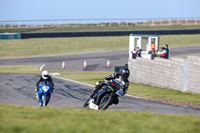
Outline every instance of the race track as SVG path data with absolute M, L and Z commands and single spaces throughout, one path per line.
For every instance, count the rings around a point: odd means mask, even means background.
M 38 103 L 36 99 L 35 100 L 35 95 L 34 86 L 39 76 L 38 74 L 0 74 L 1 83 L 0 84 L 0 103 L 20 105 L 34 106 L 38 106 Z M 53 77 L 53 78 L 55 85 L 55 90 L 53 94 L 52 95 L 51 100 L 48 106 L 55 107 L 69 107 L 82 108 L 83 105 L 85 101 L 88 97 L 88 95 L 93 87 L 91 85 L 79 84 L 74 82 L 61 79 L 57 77 Z M 119 99 L 120 101 L 118 105 L 113 105 L 108 108 L 108 110 L 127 110 L 132 111 L 153 112 L 159 113 L 176 114 L 187 114 L 200 115 L 200 108 L 185 106 L 165 104 L 166 103 L 157 102 L 144 99 L 132 96 L 125 96 Z
M 78 54 L 51 56 L 20 58 L 0 59 L 0 66 L 23 65 L 38 65 L 43 66 L 42 70 L 52 70 L 85 71 L 109 71 L 112 73 L 114 70 L 114 66 L 121 66 L 128 63 L 128 51 L 115 51 L 94 53 Z M 38 102 L 35 98 L 35 94 L 34 87 L 38 79 L 39 75 L 37 74 L 0 74 L 0 80 L 1 78 L 0 87 L 0 103 L 33 106 L 38 106 Z M 52 107 L 70 107 L 81 108 L 90 93 L 93 86 L 89 85 L 81 84 L 66 80 L 58 78 L 59 77 L 53 77 L 55 85 L 55 90 L 48 105 Z M 189 114 L 200 115 L 200 108 L 186 106 L 174 105 L 167 104 L 144 99 L 126 95 L 120 99 L 120 103 L 116 106 L 117 105 L 113 105 L 107 109 L 110 110 L 121 110 L 138 111 L 151 112 L 173 114 Z M 187 47 L 171 48 L 170 56 L 172 57 L 185 55 L 200 54 L 200 46 L 196 46 L 192 47 Z M 62 69 L 61 67 L 62 61 L 66 61 L 66 68 Z M 108 58 L 111 62 L 110 67 L 106 67 L 106 62 Z M 83 61 L 87 59 L 87 68 L 83 68 Z

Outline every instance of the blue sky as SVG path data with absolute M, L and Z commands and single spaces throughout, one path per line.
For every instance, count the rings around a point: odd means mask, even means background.
M 200 4 L 200 0 L 0 0 L 0 21 L 5 20 L 24 20 L 47 19 L 86 19 L 119 18 L 160 18 L 181 17 L 200 17 L 200 10 L 199 8 Z

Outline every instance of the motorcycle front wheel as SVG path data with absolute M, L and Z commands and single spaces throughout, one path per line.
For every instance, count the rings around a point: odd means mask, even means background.
M 47 106 L 47 95 L 44 95 L 43 106 Z
M 100 101 L 99 108 L 101 110 L 105 110 L 111 105 L 113 100 L 113 96 L 111 96 L 111 95 L 107 93 L 108 94 L 106 94 L 102 97 Z
M 89 102 L 90 98 L 88 98 L 85 103 L 84 102 L 83 108 L 88 108 L 89 104 Z

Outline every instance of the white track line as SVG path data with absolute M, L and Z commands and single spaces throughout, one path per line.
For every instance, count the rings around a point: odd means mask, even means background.
M 64 80 L 69 81 L 80 84 L 86 85 L 92 87 L 96 87 L 93 85 L 89 84 L 77 81 L 69 79 L 63 78 L 64 77 L 55 76 L 54 77 Z M 136 98 L 141 98 L 139 97 L 127 94 L 125 94 L 126 96 Z
M 45 64 L 43 64 L 40 68 L 39 70 L 42 71 L 43 67 L 44 69 Z
M 55 76 L 54 77 L 64 80 L 69 81 L 80 84 L 86 85 L 91 87 L 95 87 L 94 86 L 90 84 L 84 83 L 77 81 L 69 79 L 63 78 L 64 77 Z

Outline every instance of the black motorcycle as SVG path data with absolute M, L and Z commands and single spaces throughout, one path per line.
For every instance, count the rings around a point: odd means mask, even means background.
M 87 108 L 95 110 L 106 110 L 110 105 L 114 104 L 118 104 L 119 101 L 118 98 L 120 96 L 123 94 L 123 90 L 121 88 L 121 84 L 114 80 L 110 81 L 112 82 L 105 83 L 105 85 L 95 93 L 94 97 L 92 98 L 89 97 L 86 101 L 83 106 L 83 108 Z

